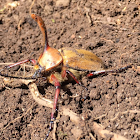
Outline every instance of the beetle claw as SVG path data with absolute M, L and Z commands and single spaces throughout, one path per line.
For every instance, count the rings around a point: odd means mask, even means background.
M 48 138 L 49 134 L 52 130 L 53 127 L 52 126 L 54 122 L 52 121 L 50 121 L 50 126 L 47 134 L 45 139 L 43 140 L 46 140 Z

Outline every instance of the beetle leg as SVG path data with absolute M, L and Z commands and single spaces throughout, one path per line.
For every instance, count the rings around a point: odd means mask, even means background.
M 78 80 L 71 71 L 67 70 L 65 70 L 67 74 L 69 74 L 75 81 L 77 83 L 80 85 L 82 85 L 81 82 L 78 81 Z
M 58 99 L 58 98 L 60 91 L 60 84 L 57 78 L 52 74 L 50 77 L 50 82 L 52 83 L 53 82 L 56 88 L 56 93 L 55 94 L 53 106 L 51 114 L 51 118 L 49 130 L 47 136 L 46 134 L 46 139 L 48 137 L 50 132 L 51 132 L 54 119 L 54 114 L 56 111 L 56 107 Z
M 87 91 L 88 89 L 83 85 L 82 84 L 82 83 L 78 81 L 78 80 L 71 71 L 67 70 L 65 70 L 67 74 L 69 74 L 75 81 L 77 83 L 81 86 L 85 88 Z
M 37 79 L 34 77 L 22 77 L 14 76 L 10 76 L 6 74 L 2 74 L 1 72 L 6 69 L 9 69 L 21 64 L 25 63 L 30 62 L 34 65 L 36 64 L 36 61 L 33 59 L 28 59 L 18 62 L 15 63 L 4 67 L 4 68 L 0 70 L 0 75 L 6 77 L 14 78 L 21 79 Z
M 101 74 L 114 73 L 118 73 L 123 71 L 129 68 L 133 68 L 131 67 L 133 66 L 129 65 L 128 66 L 120 68 L 116 70 L 104 70 L 92 72 L 87 75 L 87 77 L 95 76 Z
M 6 65 L 4 69 L 0 70 L 0 72 L 4 70 L 5 69 L 9 69 L 18 65 L 29 62 L 31 62 L 34 66 L 36 62 L 34 59 L 28 59 L 18 62 L 15 63 L 7 66 Z

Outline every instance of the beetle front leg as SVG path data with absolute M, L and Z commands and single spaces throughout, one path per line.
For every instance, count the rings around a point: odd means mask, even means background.
M 5 70 L 5 69 L 9 69 L 24 63 L 31 62 L 34 66 L 36 63 L 37 62 L 33 59 L 25 59 L 27 60 L 20 61 L 10 65 L 6 66 L 2 69 L 0 70 L 0 75 L 6 77 L 13 78 L 22 79 L 37 79 L 35 78 L 31 77 L 33 78 L 27 77 L 25 78 L 25 77 L 11 76 L 10 76 L 6 74 L 2 74 L 1 72 Z
M 60 84 L 58 80 L 54 75 L 53 73 L 50 77 L 50 83 L 53 83 L 55 85 L 56 89 L 56 93 L 55 94 L 53 106 L 51 114 L 51 118 L 49 130 L 47 136 L 46 134 L 46 139 L 48 137 L 50 132 L 51 132 L 53 125 L 52 127 L 54 119 L 54 114 L 56 111 L 56 107 L 58 99 L 58 98 L 60 91 Z
M 87 75 L 87 77 L 97 76 L 98 75 L 103 74 L 114 73 L 118 73 L 123 71 L 129 68 L 133 68 L 131 67 L 133 66 L 129 65 L 128 66 L 120 68 L 116 70 L 104 70 L 92 72 Z
M 31 62 L 34 66 L 36 62 L 34 59 L 28 59 L 18 62 L 15 63 L 7 66 L 6 65 L 4 69 L 0 70 L 0 72 L 6 69 L 10 69 L 11 68 L 19 65 L 24 63 Z
M 65 70 L 65 72 L 71 76 L 75 81 L 76 83 L 83 87 L 87 90 L 89 90 L 80 82 L 79 82 L 75 75 L 70 71 L 69 70 Z
M 61 72 L 62 78 L 63 78 L 67 77 L 67 73 L 68 74 L 72 77 L 75 82 L 81 86 L 84 86 L 80 83 L 82 82 L 79 82 L 75 75 L 70 71 L 65 69 L 67 68 L 63 67 L 62 74 Z

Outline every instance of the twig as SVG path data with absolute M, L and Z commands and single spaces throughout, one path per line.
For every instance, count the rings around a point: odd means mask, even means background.
M 110 22 L 104 21 L 100 21 L 96 20 L 98 21 L 94 21 L 94 23 L 100 23 L 107 24 L 118 25 L 114 22 Z
M 90 16 L 88 11 L 86 11 L 86 16 L 88 19 L 90 25 L 92 25 L 92 23 L 91 16 Z
M 31 10 L 36 0 L 33 0 L 33 1 L 30 7 L 29 11 L 30 15 L 32 14 Z
M 90 136 L 93 140 L 97 140 L 93 137 L 92 133 L 89 133 Z
M 107 114 L 108 113 L 104 114 L 95 118 L 94 119 L 94 120 L 98 120 L 98 119 L 102 118 L 107 115 Z
M 18 24 L 18 32 L 22 31 L 21 30 L 21 23 L 23 22 L 23 18 L 21 19 L 20 20 Z

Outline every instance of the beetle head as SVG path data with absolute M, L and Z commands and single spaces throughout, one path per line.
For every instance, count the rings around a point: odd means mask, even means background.
M 38 65 L 35 65 L 34 68 L 35 72 L 32 77 L 34 78 L 38 78 L 42 76 L 41 75 L 44 70 L 44 68 Z

